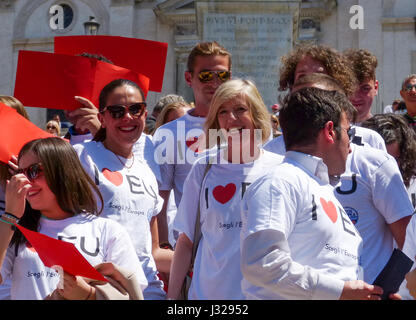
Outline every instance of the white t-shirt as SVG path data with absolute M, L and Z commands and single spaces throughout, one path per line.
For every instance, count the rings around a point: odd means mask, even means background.
M 363 241 L 362 266 L 364 270 L 364 280 L 368 283 L 372 283 L 388 261 L 393 250 L 393 235 L 388 225 L 412 214 L 413 207 L 410 201 L 398 167 L 394 158 L 382 151 L 366 146 L 351 145 L 352 152 L 348 155 L 346 169 L 335 189 L 335 195 L 342 205 L 362 237 Z
M 155 148 L 155 160 L 160 166 L 162 181 L 160 185 L 160 190 L 173 190 L 176 204 L 178 207 L 182 196 L 184 182 L 191 169 L 193 163 L 201 156 L 198 152 L 196 139 L 203 134 L 203 125 L 205 121 L 205 117 L 193 117 L 188 111 L 185 115 L 177 119 L 167 123 L 157 129 L 153 136 L 153 141 Z
M 411 269 L 412 272 L 416 267 L 416 263 L 415 259 L 416 253 L 416 216 L 413 215 L 407 227 L 405 241 L 402 249 L 403 253 L 407 255 L 414 263 Z M 398 292 L 404 300 L 414 300 L 414 298 L 410 295 L 409 291 L 406 287 L 407 282 L 405 278 L 400 287 Z
M 135 271 L 143 290 L 147 286 L 147 281 L 128 235 L 124 229 L 117 223 L 111 220 L 91 215 L 80 214 L 63 220 L 52 220 L 41 217 L 39 232 L 53 238 L 73 243 L 86 260 L 93 266 L 103 262 L 112 262 L 129 270 Z M 34 249 L 28 242 L 19 245 L 17 256 L 15 254 L 15 246 L 9 247 L 1 270 L 2 279 L 12 278 L 11 296 L 12 300 L 32 300 L 43 299 L 57 287 L 59 280 L 59 274 L 52 269 L 45 266 Z
M 339 299 L 344 286 L 344 281 L 360 279 L 361 270 L 359 263 L 362 243 L 362 239 L 333 193 L 333 188 L 329 183 L 327 168 L 322 159 L 290 150 L 286 155 L 283 163 L 275 167 L 258 179 L 247 189 L 242 202 L 242 214 L 243 228 L 241 234 L 241 261 L 244 278 L 242 284 L 243 292 L 248 299 Z M 256 237 L 266 239 L 265 243 L 256 242 Z M 281 238 L 280 243 L 274 240 Z
M 104 208 L 102 215 L 118 222 L 126 229 L 132 240 L 135 249 L 148 279 L 149 285 L 143 293 L 145 299 L 164 299 L 163 283 L 158 279 L 156 265 L 152 253 L 152 238 L 150 228 L 150 222 L 161 210 L 163 201 L 158 193 L 158 186 L 155 176 L 140 154 L 136 156 L 136 149 L 132 159 L 119 158 L 112 152 L 105 148 L 101 142 L 90 141 L 86 143 L 74 145 L 84 168 L 95 182 L 100 190 L 104 200 Z M 122 164 L 127 162 L 127 167 Z M 126 168 L 131 165 L 131 169 Z
M 184 191 L 177 215 L 174 221 L 174 229 L 185 233 L 192 242 L 194 238 L 194 231 L 198 207 L 200 203 L 200 219 L 202 236 L 198 248 L 195 260 L 193 278 L 188 296 L 189 300 L 196 300 L 217 299 L 221 300 L 236 299 L 244 299 L 241 288 L 242 275 L 240 268 L 240 231 L 242 227 L 240 208 L 241 199 L 247 187 L 268 168 L 276 165 L 282 161 L 283 157 L 266 151 L 254 162 L 242 164 L 231 164 L 223 159 L 223 150 L 213 157 L 218 161 L 211 166 L 202 184 L 203 175 L 207 165 L 206 158 L 198 160 L 193 166 L 184 184 Z
M 356 130 L 353 138 L 351 142 L 358 145 L 368 145 L 374 148 L 383 150 L 383 151 L 387 152 L 384 140 L 376 131 L 367 128 L 356 126 L 352 127 Z M 264 146 L 264 149 L 278 154 L 284 155 L 286 151 L 285 143 L 284 142 L 283 135 L 275 138 L 269 142 Z

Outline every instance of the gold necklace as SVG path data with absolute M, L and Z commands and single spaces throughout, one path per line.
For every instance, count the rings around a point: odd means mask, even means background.
M 131 169 L 134 163 L 135 158 L 134 156 L 134 152 L 132 155 L 132 162 L 130 166 L 127 166 L 126 163 L 127 163 L 129 159 L 127 159 L 125 163 L 124 163 L 116 153 L 114 153 L 117 158 L 124 167 L 128 169 Z

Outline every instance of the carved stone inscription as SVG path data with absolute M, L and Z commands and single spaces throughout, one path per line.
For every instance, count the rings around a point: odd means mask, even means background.
M 232 67 L 233 77 L 246 78 L 254 80 L 265 102 L 266 106 L 271 106 L 277 102 L 278 73 L 280 65 L 280 57 L 292 49 L 292 32 L 293 26 L 291 14 L 228 14 L 212 13 L 204 12 L 203 39 L 207 41 L 211 41 L 215 40 L 225 47 L 232 55 Z

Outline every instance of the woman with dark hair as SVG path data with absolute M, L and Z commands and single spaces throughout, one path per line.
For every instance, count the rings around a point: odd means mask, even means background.
M 101 127 L 94 137 L 93 141 L 85 142 L 74 146 L 86 171 L 95 182 L 100 190 L 104 200 L 103 215 L 118 222 L 125 227 L 131 238 L 137 254 L 144 270 L 149 284 L 143 294 L 145 299 L 164 299 L 163 283 L 158 279 L 157 272 L 169 272 L 173 251 L 159 248 L 158 230 L 156 218 L 162 207 L 163 201 L 158 194 L 158 185 L 155 175 L 143 157 L 143 152 L 136 144 L 143 132 L 147 113 L 142 89 L 134 82 L 123 79 L 117 79 L 106 85 L 100 93 L 99 102 L 99 112 L 98 116 L 101 123 Z
M 416 187 L 414 181 L 416 174 L 416 134 L 407 124 L 406 120 L 403 115 L 393 114 L 376 114 L 371 118 L 362 123 L 362 126 L 377 131 L 383 138 L 386 144 L 387 152 L 395 158 L 399 167 L 404 182 L 408 190 L 410 195 L 413 193 L 412 199 L 414 207 L 416 203 L 416 199 L 415 195 Z
M 24 145 L 18 156 L 18 173 L 9 180 L 6 187 L 5 213 L 0 217 L 0 261 L 1 267 L 0 282 L 9 278 L 12 280 L 11 299 L 44 299 L 57 288 L 59 278 L 54 270 L 44 266 L 38 255 L 33 253 L 33 249 L 20 232 L 10 225 L 16 222 L 29 229 L 57 239 L 69 239 L 86 259 L 93 265 L 108 261 L 135 272 L 143 289 L 147 283 L 137 258 L 134 254 L 134 249 L 127 233 L 118 223 L 98 216 L 102 209 L 102 197 L 97 187 L 83 169 L 73 148 L 65 141 L 59 138 L 48 138 L 34 140 Z M 96 299 L 95 288 L 81 277 L 69 277 L 65 272 L 63 289 L 58 288 L 58 292 L 64 299 Z M 97 206 L 96 198 L 100 199 L 101 207 Z

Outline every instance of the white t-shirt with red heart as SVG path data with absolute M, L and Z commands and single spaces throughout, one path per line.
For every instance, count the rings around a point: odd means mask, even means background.
M 241 234 L 242 257 L 247 257 L 242 260 L 242 270 L 247 270 L 256 280 L 256 285 L 244 278 L 242 284 L 245 296 L 249 299 L 338 299 L 341 294 L 344 281 L 360 279 L 361 275 L 360 260 L 362 240 L 359 234 L 333 193 L 333 188 L 329 183 L 327 168 L 321 159 L 300 152 L 288 151 L 283 162 L 255 181 L 246 191 L 242 204 L 242 214 L 243 228 Z M 267 243 L 249 243 L 263 237 Z M 283 258 L 282 260 L 274 259 L 274 256 Z M 257 248 L 252 253 L 249 248 Z M 246 258 L 250 265 L 245 265 Z M 283 239 L 278 241 L 277 236 Z
M 202 237 L 200 241 L 194 265 L 193 278 L 188 296 L 189 299 L 244 299 L 241 288 L 242 275 L 240 269 L 240 231 L 242 227 L 240 212 L 240 205 L 242 197 L 248 186 L 269 167 L 275 166 L 282 161 L 283 157 L 266 151 L 254 162 L 243 164 L 230 164 L 224 160 L 220 163 L 223 151 L 216 153 L 217 164 L 213 164 L 207 174 L 203 184 L 202 180 L 206 165 L 206 158 L 202 158 L 195 163 L 185 182 L 181 202 L 174 223 L 174 229 L 186 234 L 192 242 L 194 238 L 194 230 L 198 206 L 200 202 L 200 217 Z
M 118 157 L 112 152 L 105 148 L 101 142 L 90 141 L 82 144 L 74 145 L 83 167 L 97 185 L 101 192 L 104 200 L 104 208 L 101 215 L 119 222 L 127 231 L 130 236 L 147 278 L 149 285 L 144 292 L 144 299 L 164 299 L 163 283 L 158 279 L 156 265 L 152 253 L 152 238 L 150 228 L 150 222 L 161 210 L 164 200 L 159 196 L 157 179 L 143 158 L 142 149 L 139 154 L 134 153 L 134 158 L 128 159 Z M 122 163 L 127 163 L 125 167 Z

